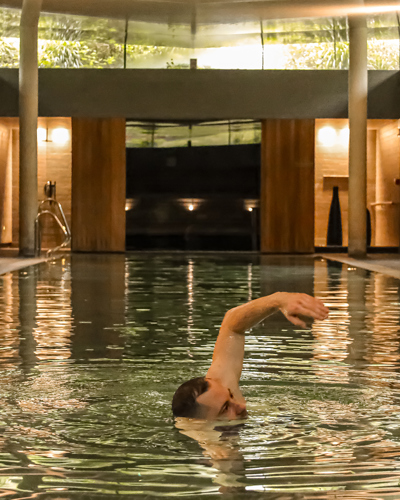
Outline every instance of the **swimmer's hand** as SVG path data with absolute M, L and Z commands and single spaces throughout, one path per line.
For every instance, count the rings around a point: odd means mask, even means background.
M 291 323 L 302 328 L 306 328 L 305 318 L 309 318 L 319 320 L 323 320 L 328 317 L 329 311 L 327 307 L 325 307 L 322 301 L 306 294 L 300 293 L 293 293 L 279 292 L 279 309 Z

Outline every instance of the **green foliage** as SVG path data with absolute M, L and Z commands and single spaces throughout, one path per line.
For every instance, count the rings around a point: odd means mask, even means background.
M 20 21 L 21 14 L 20 10 L 12 9 L 0 8 L 0 37 L 10 38 L 12 37 L 17 38 L 19 37 Z
M 349 61 L 349 45 L 345 42 L 338 42 L 335 44 L 331 43 L 319 44 L 306 44 L 308 45 L 297 44 L 291 45 L 289 49 L 290 53 L 287 65 L 286 66 L 287 69 L 347 69 Z
M 288 63 L 286 69 L 347 69 L 349 65 L 349 45 L 345 42 L 338 42 L 335 44 L 310 44 L 304 45 L 298 44 L 290 46 L 290 54 Z M 394 42 L 390 40 L 372 40 L 368 42 L 368 68 L 374 70 L 392 70 L 399 69 L 399 48 L 398 41 Z
M 39 67 L 68 68 L 90 67 L 93 68 L 105 68 L 122 67 L 123 61 L 123 47 L 120 45 L 112 45 L 88 42 L 49 41 L 44 43 L 39 53 Z
M 187 64 L 175 64 L 173 58 L 172 60 L 172 57 L 170 61 L 167 61 L 166 66 L 167 69 L 189 69 L 191 65 Z
M 392 42 L 394 41 L 377 40 L 368 42 L 368 69 L 377 70 L 395 70 L 399 69 L 399 45 L 398 41 Z
M 0 40 L 0 67 L 11 68 L 17 68 L 19 64 L 19 51 L 17 47 L 10 43 L 4 40 Z

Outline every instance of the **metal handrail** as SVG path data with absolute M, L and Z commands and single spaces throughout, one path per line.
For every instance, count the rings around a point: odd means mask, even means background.
M 47 250 L 46 255 L 50 257 L 50 254 L 59 250 L 65 247 L 70 243 L 71 239 L 71 232 L 63 210 L 61 204 L 53 198 L 48 198 L 39 203 L 38 214 L 35 220 L 35 255 L 40 257 L 41 251 L 41 241 L 40 222 L 40 218 L 44 215 L 50 215 L 56 222 L 64 234 L 65 238 L 63 242 L 58 246 L 54 248 Z M 60 218 L 55 212 L 51 210 L 53 204 L 59 211 Z M 47 203 L 49 206 L 48 208 L 44 208 Z

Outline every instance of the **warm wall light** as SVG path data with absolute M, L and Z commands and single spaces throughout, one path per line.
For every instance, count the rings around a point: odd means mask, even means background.
M 70 136 L 69 131 L 68 129 L 64 128 L 57 128 L 53 130 L 52 135 L 52 139 L 55 143 L 60 144 L 64 144 L 68 142 Z
M 330 126 L 326 126 L 321 128 L 318 132 L 318 139 L 321 144 L 327 147 L 329 147 L 333 146 L 336 142 L 337 138 L 337 134 L 334 128 Z
M 37 129 L 37 139 L 39 142 L 43 142 L 46 141 L 47 137 L 47 132 L 45 128 L 41 127 Z
M 194 211 L 198 209 L 202 202 L 202 200 L 201 199 L 193 198 L 190 198 L 186 199 L 179 199 L 178 202 L 185 207 L 185 209 L 190 211 Z
M 350 132 L 348 127 L 344 127 L 344 128 L 340 130 L 339 135 L 339 140 L 340 144 L 344 146 L 348 146 L 349 142 L 349 138 Z
M 136 207 L 138 200 L 134 198 L 127 198 L 126 200 L 125 207 L 125 211 L 129 211 Z
M 255 199 L 247 199 L 245 200 L 244 201 L 244 207 L 247 211 L 251 212 L 256 208 L 259 206 L 259 200 Z

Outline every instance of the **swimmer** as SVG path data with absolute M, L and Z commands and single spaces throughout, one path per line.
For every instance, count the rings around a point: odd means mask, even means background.
M 234 420 L 247 418 L 246 403 L 240 390 L 239 385 L 243 364 L 245 340 L 245 333 L 279 309 L 290 322 L 299 327 L 306 328 L 305 318 L 323 320 L 328 317 L 328 310 L 321 301 L 306 294 L 278 292 L 271 295 L 256 299 L 232 309 L 227 312 L 223 320 L 216 342 L 211 365 L 205 377 L 198 377 L 183 383 L 174 394 L 172 404 L 172 410 L 175 417 L 183 417 L 207 420 Z

